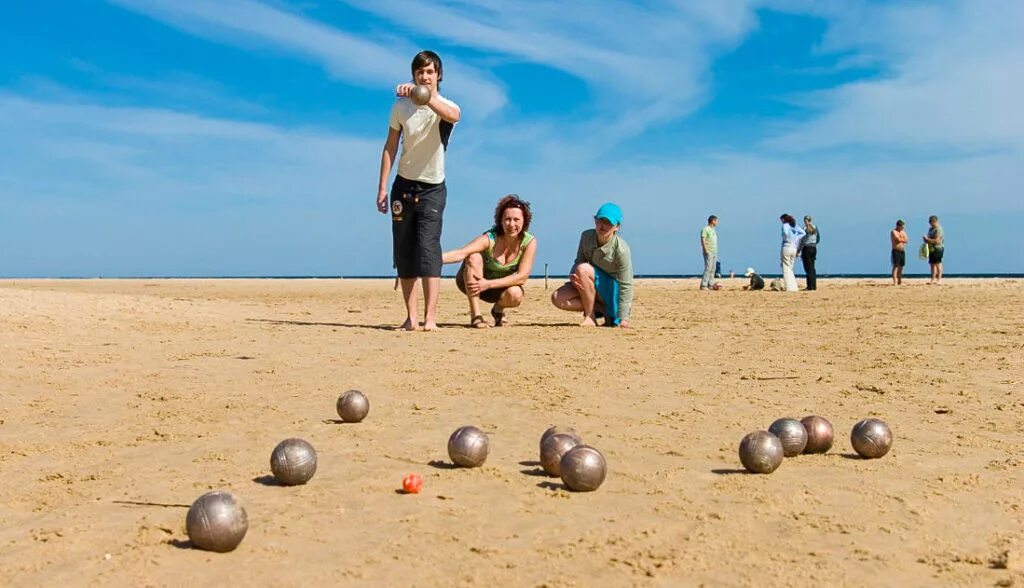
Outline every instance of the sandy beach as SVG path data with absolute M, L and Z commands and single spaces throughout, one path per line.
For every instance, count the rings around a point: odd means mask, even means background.
M 391 280 L 4 280 L 0 289 L 0 585 L 278 585 L 747 586 L 751 585 L 1024 586 L 1024 280 L 954 278 L 937 288 L 915 279 L 897 290 L 885 280 L 820 280 L 817 293 L 742 292 L 739 277 L 719 292 L 698 292 L 696 280 L 642 280 L 637 283 L 632 330 L 580 329 L 577 316 L 552 308 L 542 280 L 528 284 L 526 305 L 511 313 L 508 329 L 469 330 L 465 301 L 450 279 L 443 281 L 438 333 L 392 331 L 405 316 Z M 825 415 L 836 428 L 836 444 L 828 454 L 791 457 L 772 475 L 743 474 L 736 452 L 740 438 L 782 416 Z M 538 436 L 552 423 L 573 426 L 608 458 L 609 477 L 596 493 L 572 493 L 537 467 Z M 221 555 L 191 548 L 183 525 L 188 504 L 208 489 L 228 489 L 246 505 L 251 528 L 237 551 Z M 309 485 L 287 488 L 268 483 L 270 451 L 280 440 L 296 436 L 309 440 L 319 452 L 319 470 Z M 490 458 L 481 469 L 451 469 L 445 447 L 449 433 L 463 424 L 475 424 L 490 434 Z M 857 459 L 848 441 L 852 424 L 871 415 L 889 422 L 896 438 L 891 452 L 880 460 Z M 337 423 L 335 399 L 350 387 L 367 392 L 372 411 L 361 424 Z M 426 480 L 421 495 L 399 494 L 401 478 L 414 471 Z

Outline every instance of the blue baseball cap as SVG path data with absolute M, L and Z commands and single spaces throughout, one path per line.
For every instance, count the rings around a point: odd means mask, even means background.
M 600 207 L 595 215 L 595 219 L 604 218 L 613 225 L 620 225 L 621 223 L 623 214 L 621 208 L 613 202 L 608 202 L 600 206 Z

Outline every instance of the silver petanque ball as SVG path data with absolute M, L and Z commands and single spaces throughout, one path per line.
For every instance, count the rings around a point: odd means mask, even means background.
M 366 417 L 369 411 L 369 403 L 368 399 L 364 393 L 358 390 L 349 390 L 342 394 L 338 399 L 336 405 L 337 412 L 340 418 L 346 422 L 360 422 Z
M 831 423 L 825 418 L 818 416 L 806 416 L 801 421 L 805 428 L 807 435 L 807 443 L 803 453 L 825 453 L 829 451 L 833 445 L 834 439 L 834 431 Z
M 751 432 L 743 438 L 739 446 L 739 456 L 742 464 L 749 471 L 755 473 L 769 474 L 776 470 L 782 463 L 784 456 L 784 451 L 782 443 L 774 434 L 764 431 Z
M 485 462 L 489 451 L 489 440 L 486 434 L 478 428 L 473 426 L 463 426 L 454 431 L 448 441 L 448 455 L 456 465 L 463 467 L 479 467 Z
M 186 518 L 186 528 L 190 541 L 195 547 L 205 550 L 217 552 L 228 552 L 234 550 L 244 538 L 248 528 L 248 520 L 246 511 L 233 495 L 224 491 L 214 491 L 201 495 L 189 508 Z
M 312 445 L 300 438 L 290 438 L 279 443 L 273 450 L 270 461 L 271 469 L 274 476 L 282 485 L 288 486 L 305 484 L 313 477 L 317 469 L 317 454 Z
M 768 429 L 769 432 L 777 436 L 782 444 L 785 457 L 792 457 L 801 454 L 804 450 L 807 444 L 808 438 L 807 432 L 802 423 L 798 420 L 791 418 L 781 418 L 773 422 Z
M 410 92 L 409 99 L 415 104 L 419 106 L 425 105 L 430 101 L 432 94 L 430 87 L 425 85 L 416 85 Z
M 556 426 L 549 427 L 542 435 L 540 441 L 541 449 L 546 439 L 557 434 L 567 434 L 574 438 L 577 442 L 577 444 L 583 444 L 582 437 L 578 434 L 574 428 L 570 427 L 554 425 Z
M 564 484 L 571 490 L 581 492 L 587 492 L 597 490 L 606 478 L 607 470 L 607 464 L 603 454 L 596 449 L 586 445 L 578 445 L 564 454 L 559 465 L 561 478 Z
M 560 463 L 562 458 L 568 451 L 581 444 L 577 437 L 571 434 L 559 433 L 547 437 L 541 444 L 540 457 L 540 461 L 543 468 L 546 473 L 551 476 L 556 477 L 560 476 Z
M 893 437 L 891 429 L 884 421 L 873 418 L 858 421 L 854 426 L 851 433 L 851 443 L 854 449 L 860 456 L 870 459 L 879 458 L 889 452 L 893 442 Z

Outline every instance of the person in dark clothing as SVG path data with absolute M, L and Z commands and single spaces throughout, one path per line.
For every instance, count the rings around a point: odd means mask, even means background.
M 761 276 L 757 274 L 753 268 L 747 268 L 745 275 L 750 279 L 750 283 L 743 288 L 746 290 L 763 290 L 765 286 L 765 282 Z
M 817 246 L 820 242 L 820 233 L 816 226 L 814 225 L 810 216 L 804 216 L 805 234 L 801 241 L 800 248 L 798 252 L 801 258 L 806 278 L 806 290 L 813 291 L 817 289 L 817 278 L 815 265 L 816 261 L 816 254 Z

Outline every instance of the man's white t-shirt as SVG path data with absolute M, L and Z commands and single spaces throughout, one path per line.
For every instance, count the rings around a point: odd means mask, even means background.
M 398 165 L 398 174 L 406 179 L 434 184 L 442 183 L 445 178 L 445 150 L 454 124 L 444 120 L 428 106 L 416 106 L 408 97 L 401 97 L 396 100 L 391 111 L 389 123 L 391 129 L 402 131 L 402 148 Z M 452 106 L 457 108 L 456 104 L 439 95 L 439 99 Z

